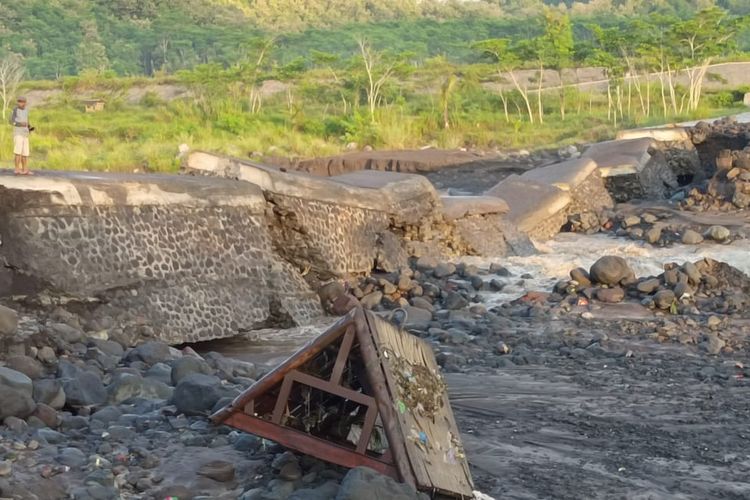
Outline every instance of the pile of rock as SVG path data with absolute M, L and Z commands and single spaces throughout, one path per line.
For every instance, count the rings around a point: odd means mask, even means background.
M 686 210 L 699 211 L 711 210 L 722 211 L 730 211 L 748 208 L 750 204 L 750 146 L 740 150 L 721 150 L 716 160 L 717 170 L 715 174 L 707 183 L 691 189 L 681 204 L 682 208 Z
M 416 499 L 418 494 L 373 472 L 359 469 L 349 472 L 308 457 L 297 457 L 279 447 L 256 437 L 210 424 L 206 415 L 224 406 L 262 374 L 255 365 L 211 352 L 201 356 L 188 347 L 179 350 L 155 340 L 130 348 L 118 341 L 114 330 L 84 331 L 80 317 L 60 309 L 37 316 L 32 310 L 21 314 L 0 305 L 0 471 L 0 497 L 19 499 L 50 498 L 97 499 L 124 498 L 183 498 L 263 500 L 273 498 L 315 499 L 332 498 L 348 499 L 361 498 L 363 486 L 368 480 L 382 497 Z
M 619 303 L 628 299 L 637 300 L 646 307 L 675 314 L 691 314 L 712 313 L 729 314 L 743 312 L 744 308 L 750 301 L 750 279 L 740 271 L 724 263 L 708 259 L 690 263 L 665 265 L 665 272 L 657 276 L 637 278 L 625 259 L 615 256 L 605 256 L 596 261 L 589 271 L 582 268 L 573 269 L 570 273 L 571 280 L 560 281 L 556 285 L 551 300 L 566 303 L 571 306 L 595 300 L 606 303 Z
M 498 281 L 485 281 L 486 272 L 472 265 L 441 262 L 428 256 L 412 260 L 412 266 L 393 273 L 376 273 L 371 276 L 355 280 L 345 286 L 335 283 L 329 284 L 320 289 L 321 299 L 325 302 L 337 302 L 347 306 L 332 312 L 343 314 L 358 304 L 376 311 L 390 311 L 398 308 L 406 310 L 405 328 L 415 330 L 428 330 L 433 324 L 433 318 L 440 313 L 447 314 L 451 311 L 468 310 L 479 313 L 485 310 L 479 292 L 489 290 L 497 291 L 504 286 Z M 490 272 L 495 273 L 510 274 L 501 266 L 494 264 Z
M 657 211 L 651 211 L 645 210 L 639 213 L 625 212 L 615 212 L 608 209 L 597 213 L 591 212 L 569 216 L 565 231 L 592 234 L 602 232 L 645 242 L 655 246 L 669 246 L 676 243 L 680 243 L 688 245 L 696 245 L 706 241 L 712 241 L 718 243 L 729 243 L 737 237 L 729 228 L 719 225 L 704 227 L 677 222 L 670 220 L 670 214 L 662 214 Z

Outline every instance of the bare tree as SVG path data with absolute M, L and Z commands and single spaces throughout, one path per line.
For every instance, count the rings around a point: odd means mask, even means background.
M 6 118 L 9 106 L 12 101 L 23 78 L 24 74 L 24 68 L 22 58 L 16 54 L 11 54 L 0 60 L 0 99 L 2 99 L 2 120 Z
M 395 60 L 390 61 L 386 61 L 382 55 L 374 51 L 367 40 L 359 38 L 358 42 L 364 67 L 367 77 L 367 81 L 366 92 L 371 121 L 375 123 L 375 111 L 381 99 L 382 90 L 384 86 L 394 75 L 399 61 Z

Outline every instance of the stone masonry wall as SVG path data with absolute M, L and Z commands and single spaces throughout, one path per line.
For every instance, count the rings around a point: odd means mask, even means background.
M 372 271 L 377 255 L 377 245 L 378 235 L 389 227 L 389 218 L 386 213 L 349 206 L 332 204 L 317 200 L 304 199 L 267 192 L 266 197 L 273 207 L 274 214 L 278 219 L 278 224 L 273 226 L 271 230 L 276 249 L 289 260 L 301 268 L 309 267 L 324 278 L 329 274 L 335 276 L 350 273 L 366 273 Z
M 274 255 L 264 216 L 250 213 L 247 207 L 131 206 L 61 206 L 0 210 L 0 234 L 3 238 L 0 257 L 15 273 L 13 280 L 0 295 L 12 293 L 26 281 L 39 279 L 41 285 L 70 294 L 99 297 L 115 313 L 136 311 L 151 325 L 154 336 L 175 343 L 225 337 L 280 321 L 303 323 L 320 314 L 320 302 L 295 269 Z

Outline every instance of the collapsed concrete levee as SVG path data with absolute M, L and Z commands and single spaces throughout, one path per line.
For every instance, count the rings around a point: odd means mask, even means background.
M 595 212 L 604 208 L 612 208 L 613 201 L 603 182 L 597 164 L 589 159 L 574 159 L 531 170 L 521 175 L 511 175 L 486 192 L 487 196 L 498 197 L 506 201 L 509 207 L 508 220 L 514 224 L 522 231 L 535 239 L 546 240 L 557 234 L 567 221 L 569 215 L 590 211 Z
M 317 298 L 294 266 L 276 255 L 266 221 L 266 201 L 257 186 L 218 179 L 194 179 L 178 176 L 79 174 L 48 172 L 29 178 L 0 174 L 0 275 L 0 296 L 35 293 L 43 289 L 80 298 L 96 297 L 100 307 L 133 336 L 145 334 L 173 343 L 219 338 L 266 326 L 305 323 L 322 312 Z M 137 324 L 127 325 L 137 317 Z
M 185 173 L 225 177 L 247 182 L 260 187 L 271 207 L 277 230 L 273 232 L 276 249 L 298 265 L 313 270 L 321 277 L 368 273 L 376 268 L 386 271 L 394 271 L 407 266 L 409 257 L 428 255 L 444 258 L 476 254 L 502 255 L 521 246 L 516 242 L 513 228 L 504 226 L 501 219 L 504 212 L 497 203 L 466 205 L 470 200 L 450 201 L 452 207 L 461 202 L 465 208 L 447 214 L 445 202 L 426 178 L 418 175 L 376 171 L 361 171 L 328 177 L 321 177 L 202 152 L 193 152 L 183 163 Z

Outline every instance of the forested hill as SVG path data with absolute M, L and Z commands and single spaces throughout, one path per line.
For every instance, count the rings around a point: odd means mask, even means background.
M 151 75 L 157 72 L 169 73 L 207 63 L 232 64 L 245 58 L 259 39 L 273 39 L 277 58 L 289 62 L 298 57 L 308 57 L 313 49 L 332 53 L 355 50 L 354 37 L 366 35 L 378 46 L 396 51 L 407 51 L 424 57 L 442 54 L 458 59 L 464 57 L 470 42 L 490 37 L 533 35 L 538 28 L 536 18 L 546 8 L 561 9 L 573 18 L 607 24 L 622 18 L 655 13 L 685 17 L 713 2 L 733 14 L 750 14 L 750 2 L 745 0 L 347 0 L 25 0 L 12 2 L 0 1 L 0 57 L 12 53 L 22 56 L 28 77 L 39 79 L 79 74 L 88 70 L 126 75 Z

